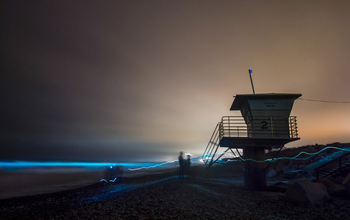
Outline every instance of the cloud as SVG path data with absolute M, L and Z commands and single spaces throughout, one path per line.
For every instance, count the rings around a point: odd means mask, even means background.
M 25 150 L 21 156 L 31 158 L 54 158 L 57 154 L 61 158 L 83 158 L 94 160 L 96 154 L 101 159 L 113 154 L 142 158 L 137 155 L 164 155 L 188 149 L 199 154 L 205 147 L 216 124 L 222 116 L 236 114 L 228 110 L 235 94 L 252 93 L 247 69 L 253 69 L 254 86 L 257 93 L 283 92 L 302 93 L 304 98 L 347 101 L 349 92 L 348 79 L 349 36 L 348 25 L 350 18 L 346 10 L 349 2 L 306 2 L 246 1 L 242 2 L 228 1 L 179 1 L 173 2 L 163 1 L 141 2 L 137 4 L 127 1 L 99 2 L 64 2 L 6 3 L 5 18 L 1 23 L 4 28 L 2 55 L 0 95 L 3 103 L 0 113 L 6 116 L 1 128 L 2 135 L 7 138 L 7 146 L 15 146 L 18 152 L 23 144 L 34 151 Z M 344 141 L 347 128 L 344 123 L 337 122 L 347 118 L 348 107 L 344 105 L 309 104 L 301 101 L 294 104 L 293 114 L 297 115 L 300 127 L 300 137 L 315 143 L 327 127 L 317 127 L 319 121 L 324 121 L 337 131 L 336 137 Z M 41 152 L 42 147 L 36 147 L 35 143 L 42 138 L 50 150 Z M 37 137 L 34 141 L 25 137 Z M 85 145 L 87 150 L 80 154 Z M 129 153 L 136 150 L 139 154 Z M 14 158 L 17 152 L 13 151 Z

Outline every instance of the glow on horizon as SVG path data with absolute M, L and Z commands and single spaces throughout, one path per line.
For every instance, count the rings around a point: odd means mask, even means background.
M 150 164 L 154 164 L 152 163 L 115 163 L 109 162 L 111 163 L 105 162 L 41 162 L 21 161 L 16 161 L 10 162 L 0 161 L 0 167 L 102 167 L 107 166 L 105 167 L 114 166 L 135 167 Z
M 123 163 L 101 162 L 47 162 L 41 161 L 43 162 L 21 161 L 0 161 L 0 167 L 14 167 L 18 168 L 25 167 L 108 167 L 119 166 L 128 167 L 129 172 L 130 171 L 137 171 L 139 170 L 152 168 L 161 167 L 168 164 L 173 164 L 178 161 L 177 160 L 174 160 L 170 161 L 166 161 L 162 163 L 151 162 L 139 163 Z M 195 159 L 199 157 L 195 157 L 191 159 Z M 193 154 L 187 153 L 188 155 L 192 155 Z M 191 162 L 196 164 L 196 161 Z

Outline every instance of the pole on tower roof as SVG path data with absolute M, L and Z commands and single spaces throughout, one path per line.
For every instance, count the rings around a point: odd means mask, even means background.
M 253 93 L 254 95 L 255 93 L 252 77 L 251 74 L 253 72 L 252 69 L 248 69 L 250 77 L 252 87 Z

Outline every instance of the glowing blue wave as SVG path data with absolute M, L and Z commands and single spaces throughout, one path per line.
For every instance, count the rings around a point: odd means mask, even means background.
M 160 167 L 167 164 L 175 163 L 177 160 L 173 160 L 175 161 L 169 161 L 158 164 L 151 166 L 147 166 L 135 168 L 130 168 L 127 170 L 131 171 L 135 171 L 143 169 L 147 169 L 152 168 Z
M 245 159 L 240 156 L 236 157 L 243 161 L 251 161 L 260 163 L 265 162 L 274 162 L 278 160 L 288 159 L 290 160 L 294 159 L 295 160 L 305 160 L 309 159 L 315 155 L 324 151 L 328 149 L 335 149 L 341 151 L 345 151 L 350 152 L 350 148 L 342 148 L 330 146 L 328 147 L 326 147 L 319 151 L 314 153 L 310 153 L 302 151 L 297 155 L 293 157 L 281 157 L 272 159 L 268 159 L 261 161 L 256 160 L 252 159 L 249 158 Z M 304 158 L 298 158 L 298 157 L 303 154 L 310 155 L 310 157 Z M 218 162 L 221 163 L 226 163 L 236 161 L 234 160 L 230 160 L 230 159 L 225 162 Z
M 106 179 L 101 179 L 100 182 L 104 182 L 103 181 L 107 183 L 112 182 L 114 182 L 118 179 L 116 178 L 115 178 L 112 180 L 107 181 Z
M 0 161 L 0 167 L 95 167 L 114 166 L 135 167 L 140 166 L 140 163 L 115 163 L 109 162 L 111 163 L 101 162 L 41 162 L 21 161 L 14 161 L 12 162 Z M 144 164 L 146 163 L 141 163 Z

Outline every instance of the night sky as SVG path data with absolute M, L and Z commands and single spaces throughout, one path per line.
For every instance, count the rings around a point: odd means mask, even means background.
M 303 99 L 311 99 L 350 102 L 350 1 L 277 0 L 273 1 L 196 0 L 98 1 L 2 1 L 0 6 L 1 14 L 1 84 L 0 88 L 1 106 L 1 126 L 0 159 L 23 160 L 109 161 L 134 160 L 175 160 L 180 150 L 198 156 L 202 154 L 218 121 L 225 115 L 241 115 L 229 111 L 234 95 L 252 93 L 248 69 L 253 69 L 253 79 L 256 93 L 301 93 Z M 296 100 L 291 116 L 297 116 L 300 140 L 286 145 L 290 147 L 319 143 L 350 142 L 350 104 L 342 104 Z

